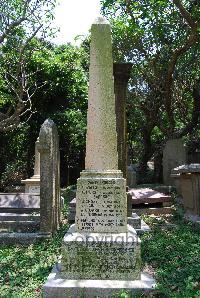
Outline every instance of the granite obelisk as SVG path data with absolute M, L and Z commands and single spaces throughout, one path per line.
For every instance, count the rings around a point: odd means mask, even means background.
M 70 227 L 63 241 L 61 262 L 55 269 L 44 286 L 45 297 L 92 297 L 112 297 L 112 293 L 118 293 L 123 289 L 138 289 L 149 288 L 148 282 L 141 279 L 141 272 L 140 241 L 134 229 L 127 224 L 126 182 L 122 173 L 118 168 L 117 142 L 113 72 L 111 33 L 110 25 L 104 18 L 100 17 L 92 24 L 91 33 L 90 66 L 89 91 L 87 125 L 86 156 L 86 167 L 77 182 L 76 207 L 76 215 L 75 224 Z
M 109 24 L 105 19 L 100 17 L 92 24 L 91 33 L 90 61 L 89 80 L 89 92 L 87 122 L 86 155 L 85 169 L 78 180 L 77 185 L 76 225 L 76 231 L 99 232 L 109 232 L 118 233 L 127 231 L 127 221 L 126 216 L 127 212 L 126 193 L 126 184 L 121 171 L 118 170 L 117 138 L 116 127 L 115 103 L 113 70 L 112 49 L 111 36 L 111 29 Z
M 117 139 L 116 127 L 115 104 L 114 86 L 113 71 L 112 49 L 111 40 L 110 24 L 103 18 L 98 18 L 92 26 L 91 31 L 90 61 L 89 78 L 89 97 L 88 102 L 87 125 L 86 152 L 86 159 L 85 166 L 86 170 L 96 170 L 100 171 L 111 170 L 118 170 Z

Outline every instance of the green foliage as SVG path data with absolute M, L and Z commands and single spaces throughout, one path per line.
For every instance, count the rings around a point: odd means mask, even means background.
M 53 113 L 50 117 L 57 123 L 60 140 L 60 144 L 63 149 L 65 148 L 65 153 L 64 158 L 68 161 L 68 165 L 71 166 L 79 165 L 79 160 L 82 150 L 83 152 L 85 147 L 86 131 L 86 116 L 85 111 L 77 110 L 73 109 L 69 109 L 62 112 Z
M 6 246 L 1 246 L 0 251 L 0 261 L 1 265 L 0 278 L 0 289 L 1 297 L 10 298 L 32 298 L 41 297 L 41 288 L 46 278 L 50 272 L 52 267 L 58 260 L 61 248 L 61 242 L 64 235 L 68 227 L 65 224 L 56 234 L 53 238 L 53 240 L 47 240 L 40 243 L 29 245 L 24 246 L 20 245 Z
M 20 126 L 20 128 L 8 133 L 0 134 L 2 148 L 0 152 L 0 157 L 3 161 L 0 167 L 0 173 L 2 173 L 2 182 L 6 182 L 5 179 L 8 175 L 7 184 L 11 179 L 9 173 L 15 173 L 19 170 L 18 165 L 23 163 L 24 167 L 20 171 L 20 176 L 28 177 L 32 174 L 34 151 L 34 145 L 39 133 L 40 125 L 48 118 L 52 118 L 58 127 L 60 139 L 61 157 L 61 166 L 62 184 L 68 184 L 66 170 L 69 167 L 78 167 L 83 166 L 83 159 L 85 147 L 86 118 L 87 104 L 87 81 L 88 79 L 86 70 L 88 61 L 88 56 L 83 47 L 76 47 L 69 44 L 61 46 L 56 46 L 49 43 L 45 43 L 35 39 L 32 41 L 39 50 L 32 55 L 27 66 L 29 68 L 28 72 L 33 74 L 31 78 L 31 82 L 39 87 L 32 97 L 32 110 L 35 112 L 26 124 Z
M 51 27 L 56 0 L 14 0 L 6 1 L 0 0 L 0 59 L 0 131 L 7 131 L 16 128 L 20 123 L 28 120 L 32 113 L 32 98 L 38 88 L 42 88 L 41 84 L 36 84 L 34 77 L 35 73 L 31 72 L 30 65 L 30 61 L 33 55 L 40 50 L 43 44 L 42 42 L 37 42 L 38 38 L 42 41 L 51 36 L 55 31 L 55 29 Z
M 198 291 L 198 286 L 200 275 L 199 276 L 200 268 L 199 258 L 200 252 L 200 242 L 199 231 L 195 230 L 192 224 L 183 222 L 176 222 L 176 226 L 168 227 L 164 227 L 163 222 L 155 219 L 150 221 L 153 227 L 153 231 L 149 234 L 142 235 L 142 258 L 143 262 L 153 266 L 156 271 L 157 288 L 159 292 L 158 297 L 165 297 L 169 298 L 172 297 L 176 298 L 189 297 L 199 297 L 200 291 Z
M 59 109 L 61 110 L 67 105 L 71 107 L 77 108 L 77 104 L 80 109 L 85 105 L 85 96 L 87 89 L 87 78 L 82 66 L 83 60 L 85 57 L 85 51 L 81 48 L 75 47 L 69 44 L 61 46 L 55 46 L 50 44 L 46 44 L 43 49 L 35 54 L 32 58 L 31 65 L 33 71 L 39 70 L 34 79 L 39 83 L 41 81 L 45 83 L 44 88 L 42 88 L 42 91 L 37 93 L 37 99 L 42 95 L 43 99 L 41 103 L 45 109 L 45 103 L 49 104 L 52 99 L 54 100 L 54 106 L 52 106 L 52 110 L 54 110 L 56 105 L 60 103 L 59 101 L 64 97 L 65 103 L 61 102 Z M 34 102 L 37 100 L 35 98 Z
M 0 151 L 0 156 L 1 160 L 0 169 L 1 176 L 0 183 L 0 187 L 1 191 L 6 189 L 14 184 L 20 184 L 20 180 L 26 176 L 27 176 L 27 169 L 29 166 L 33 169 L 33 156 L 29 157 L 29 153 L 27 149 L 29 133 L 28 125 L 24 125 L 19 127 L 14 131 L 9 132 L 5 133 L 0 133 L 0 144 L 1 142 Z
M 199 229 L 195 228 L 193 224 L 184 222 L 181 217 L 172 217 L 170 223 L 168 218 L 164 217 L 159 219 L 145 216 L 145 220 L 152 228 L 151 232 L 142 235 L 142 260 L 145 268 L 154 268 L 157 286 L 155 291 L 151 294 L 139 293 L 131 294 L 127 291 L 123 291 L 118 295 L 112 297 L 125 298 L 142 298 L 146 297 L 179 298 L 195 298 L 199 297 L 200 291 L 198 290 L 200 277 L 199 273 L 200 269 L 199 257 L 200 253 L 200 244 Z M 41 288 L 55 263 L 60 255 L 62 239 L 67 230 L 67 226 L 63 226 L 58 233 L 54 236 L 52 241 L 48 240 L 32 245 L 18 245 L 2 246 L 0 249 L 0 261 L 1 265 L 0 278 L 0 289 L 1 297 L 9 298 L 24 297 L 30 298 L 41 297 Z M 65 190 L 65 201 L 68 202 L 67 198 L 70 187 Z M 67 205 L 65 202 L 65 213 L 67 210 Z
M 128 134 L 129 144 L 132 149 L 133 157 L 139 161 L 141 169 L 145 169 L 147 161 L 151 158 L 159 155 L 166 140 L 170 138 L 194 134 L 197 139 L 197 125 L 199 121 L 200 94 L 194 96 L 194 89 L 199 86 L 199 82 L 200 74 L 199 70 L 200 60 L 199 34 L 197 28 L 200 23 L 200 15 L 197 1 L 179 1 L 183 6 L 184 14 L 173 1 L 143 0 L 132 1 L 114 0 L 101 0 L 102 11 L 111 23 L 113 35 L 113 45 L 114 57 L 116 62 L 129 62 L 133 63 L 132 74 L 129 83 L 129 90 L 127 106 L 128 120 Z M 194 25 L 192 30 L 185 15 L 187 14 Z M 188 46 L 187 41 L 192 35 L 194 33 L 193 42 Z

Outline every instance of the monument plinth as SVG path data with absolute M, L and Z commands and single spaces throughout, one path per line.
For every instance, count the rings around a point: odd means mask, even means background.
M 144 283 L 141 279 L 140 266 L 141 262 L 140 249 L 140 241 L 135 230 L 127 224 L 127 210 L 126 183 L 122 173 L 118 168 L 117 140 L 113 72 L 112 48 L 111 39 L 111 29 L 109 24 L 104 18 L 100 17 L 92 24 L 91 35 L 89 82 L 89 92 L 87 122 L 86 157 L 85 168 L 77 182 L 76 211 L 75 225 L 71 226 L 63 241 L 62 252 L 62 259 L 53 279 L 50 277 L 44 287 L 45 297 L 80 297 L 97 297 L 110 297 L 107 293 L 118 292 L 123 288 L 130 289 L 130 283 L 134 280 L 134 289 L 148 289 L 152 287 L 152 281 Z M 116 287 L 116 279 L 121 287 Z
M 35 143 L 35 157 L 34 170 L 34 174 L 31 178 L 24 180 L 20 181 L 24 184 L 25 184 L 25 192 L 28 193 L 40 193 L 40 154 L 38 150 L 39 142 L 39 138 L 38 138 Z

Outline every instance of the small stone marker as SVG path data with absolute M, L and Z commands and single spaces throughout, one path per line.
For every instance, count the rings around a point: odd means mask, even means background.
M 131 163 L 128 167 L 127 165 L 127 184 L 129 188 L 135 188 L 137 184 L 136 170 L 135 169 L 133 165 Z
M 34 176 L 32 177 L 39 178 L 40 178 L 40 154 L 38 149 L 39 143 L 39 137 L 38 137 L 36 142 L 35 143 L 35 157 L 34 172 Z

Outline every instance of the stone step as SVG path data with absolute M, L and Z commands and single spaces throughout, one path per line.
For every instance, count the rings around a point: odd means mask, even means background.
M 136 189 L 129 189 L 128 193 L 132 196 L 132 205 L 145 204 L 149 203 L 147 204 L 162 203 L 171 202 L 171 196 L 157 191 L 150 188 L 140 188 Z
M 16 232 L 0 232 L 0 245 L 20 244 L 23 244 L 28 245 L 32 243 L 35 243 L 44 239 L 51 239 L 51 235 L 47 234 L 41 234 L 38 232 L 32 233 L 24 232 L 26 233 Z
M 40 221 L 0 221 L 0 232 L 35 232 L 39 230 L 40 226 Z
M 165 207 L 155 208 L 157 207 L 151 208 L 152 207 L 148 208 L 135 208 L 132 210 L 135 214 L 136 212 L 139 216 L 143 214 L 149 215 L 154 214 L 154 215 L 171 214 L 173 211 L 174 210 L 170 207 Z
M 32 213 L 39 212 L 40 209 L 38 208 L 14 208 L 16 207 L 12 208 L 13 207 L 5 208 L 1 208 L 0 206 L 0 213 L 15 213 L 19 215 L 22 214 L 27 213 L 25 214 L 29 214 L 31 215 Z
M 0 221 L 17 221 L 15 222 L 24 221 L 36 221 L 34 220 L 38 221 L 40 220 L 40 216 L 38 215 L 34 215 L 23 213 L 24 214 L 14 213 L 0 213 Z
M 40 208 L 40 198 L 39 194 L 23 193 L 0 193 L 0 212 L 14 212 L 18 213 L 19 212 L 23 213 L 30 212 L 38 211 Z

